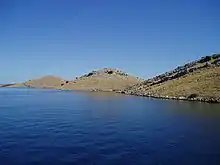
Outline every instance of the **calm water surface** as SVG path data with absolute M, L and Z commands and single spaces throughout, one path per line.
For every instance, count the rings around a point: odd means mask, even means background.
M 12 89 L 0 88 L 0 165 L 64 165 L 68 164 L 77 165 L 220 165 L 220 105 L 194 102 L 157 100 L 145 98 L 111 94 L 70 92 L 49 90 L 23 89 Z

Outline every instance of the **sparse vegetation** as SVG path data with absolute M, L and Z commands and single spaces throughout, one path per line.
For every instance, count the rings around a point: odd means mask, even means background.
M 202 57 L 199 61 L 199 63 L 204 63 L 209 61 L 213 58 L 210 56 L 204 56 L 206 57 Z
M 130 94 L 145 96 L 149 96 L 161 98 L 189 99 L 196 100 L 212 102 L 220 102 L 220 61 L 220 54 L 216 54 L 212 56 L 207 56 L 202 58 L 198 61 L 196 61 L 186 64 L 166 73 L 152 78 L 147 80 L 140 84 L 135 85 L 124 90 L 123 89 L 123 93 Z
M 113 71 L 111 70 L 106 73 L 110 74 L 113 74 Z
M 220 54 L 213 54 L 212 58 L 215 59 L 216 59 L 220 58 Z

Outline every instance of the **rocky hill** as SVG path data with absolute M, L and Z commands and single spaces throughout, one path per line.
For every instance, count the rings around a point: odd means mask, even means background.
M 76 80 L 70 81 L 64 80 L 60 78 L 52 76 L 47 76 L 37 79 L 30 80 L 24 83 L 11 85 L 10 87 L 20 87 L 41 88 L 48 88 L 64 90 L 75 90 L 96 91 L 111 91 L 120 90 L 138 83 L 144 81 L 140 79 L 129 75 L 117 69 L 105 68 L 105 69 L 94 71 L 75 79 Z
M 119 70 L 110 68 L 104 68 L 104 69 L 96 71 L 93 71 L 87 74 L 75 79 L 74 81 L 70 81 L 67 83 L 62 84 L 62 85 L 61 89 L 68 90 L 79 90 L 98 91 L 113 91 L 126 88 L 126 87 L 142 82 L 142 80 L 136 77 L 131 76 Z
M 182 66 L 180 66 L 173 70 L 157 76 L 142 82 L 133 86 L 120 91 L 122 93 L 135 95 L 142 96 L 146 96 L 159 98 L 172 99 L 195 100 L 213 102 L 220 102 L 220 54 L 213 54 L 215 55 L 203 57 L 199 60 L 188 63 Z
M 58 77 L 52 76 L 44 76 L 46 77 L 42 77 L 37 79 L 30 80 L 26 82 L 20 84 L 16 84 L 9 87 L 22 87 L 39 88 L 47 88 L 56 89 L 61 87 L 61 83 L 62 84 L 66 82 L 66 80 L 64 80 Z

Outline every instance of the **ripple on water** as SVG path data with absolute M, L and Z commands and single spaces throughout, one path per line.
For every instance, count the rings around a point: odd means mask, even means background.
M 204 165 L 209 164 L 219 164 L 220 160 L 220 115 L 218 105 L 201 106 L 203 103 L 191 105 L 191 102 L 181 102 L 181 107 L 179 102 L 155 100 L 144 98 L 125 96 L 120 96 L 120 99 L 116 96 L 103 99 L 95 99 L 95 96 L 89 96 L 84 93 L 64 92 L 38 90 L 22 91 L 23 90 L 2 93 L 0 88 L 0 160 L 1 164 L 17 165 L 22 164 L 31 165 L 35 164 L 42 165 L 48 164 L 59 165 L 71 164 L 78 165 L 125 165 L 152 165 L 157 164 L 170 165 L 181 164 L 179 165 L 192 164 Z M 7 93 L 7 97 L 3 96 Z

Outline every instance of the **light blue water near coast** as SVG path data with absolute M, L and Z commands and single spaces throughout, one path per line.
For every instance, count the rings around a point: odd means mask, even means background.
M 220 164 L 220 105 L 196 102 L 165 100 L 160 100 L 131 96 L 119 95 L 107 93 L 93 93 L 71 92 L 51 90 L 27 89 L 16 89 L 0 88 L 0 165 L 64 165 L 68 164 L 81 165 L 175 165 L 216 165 Z

